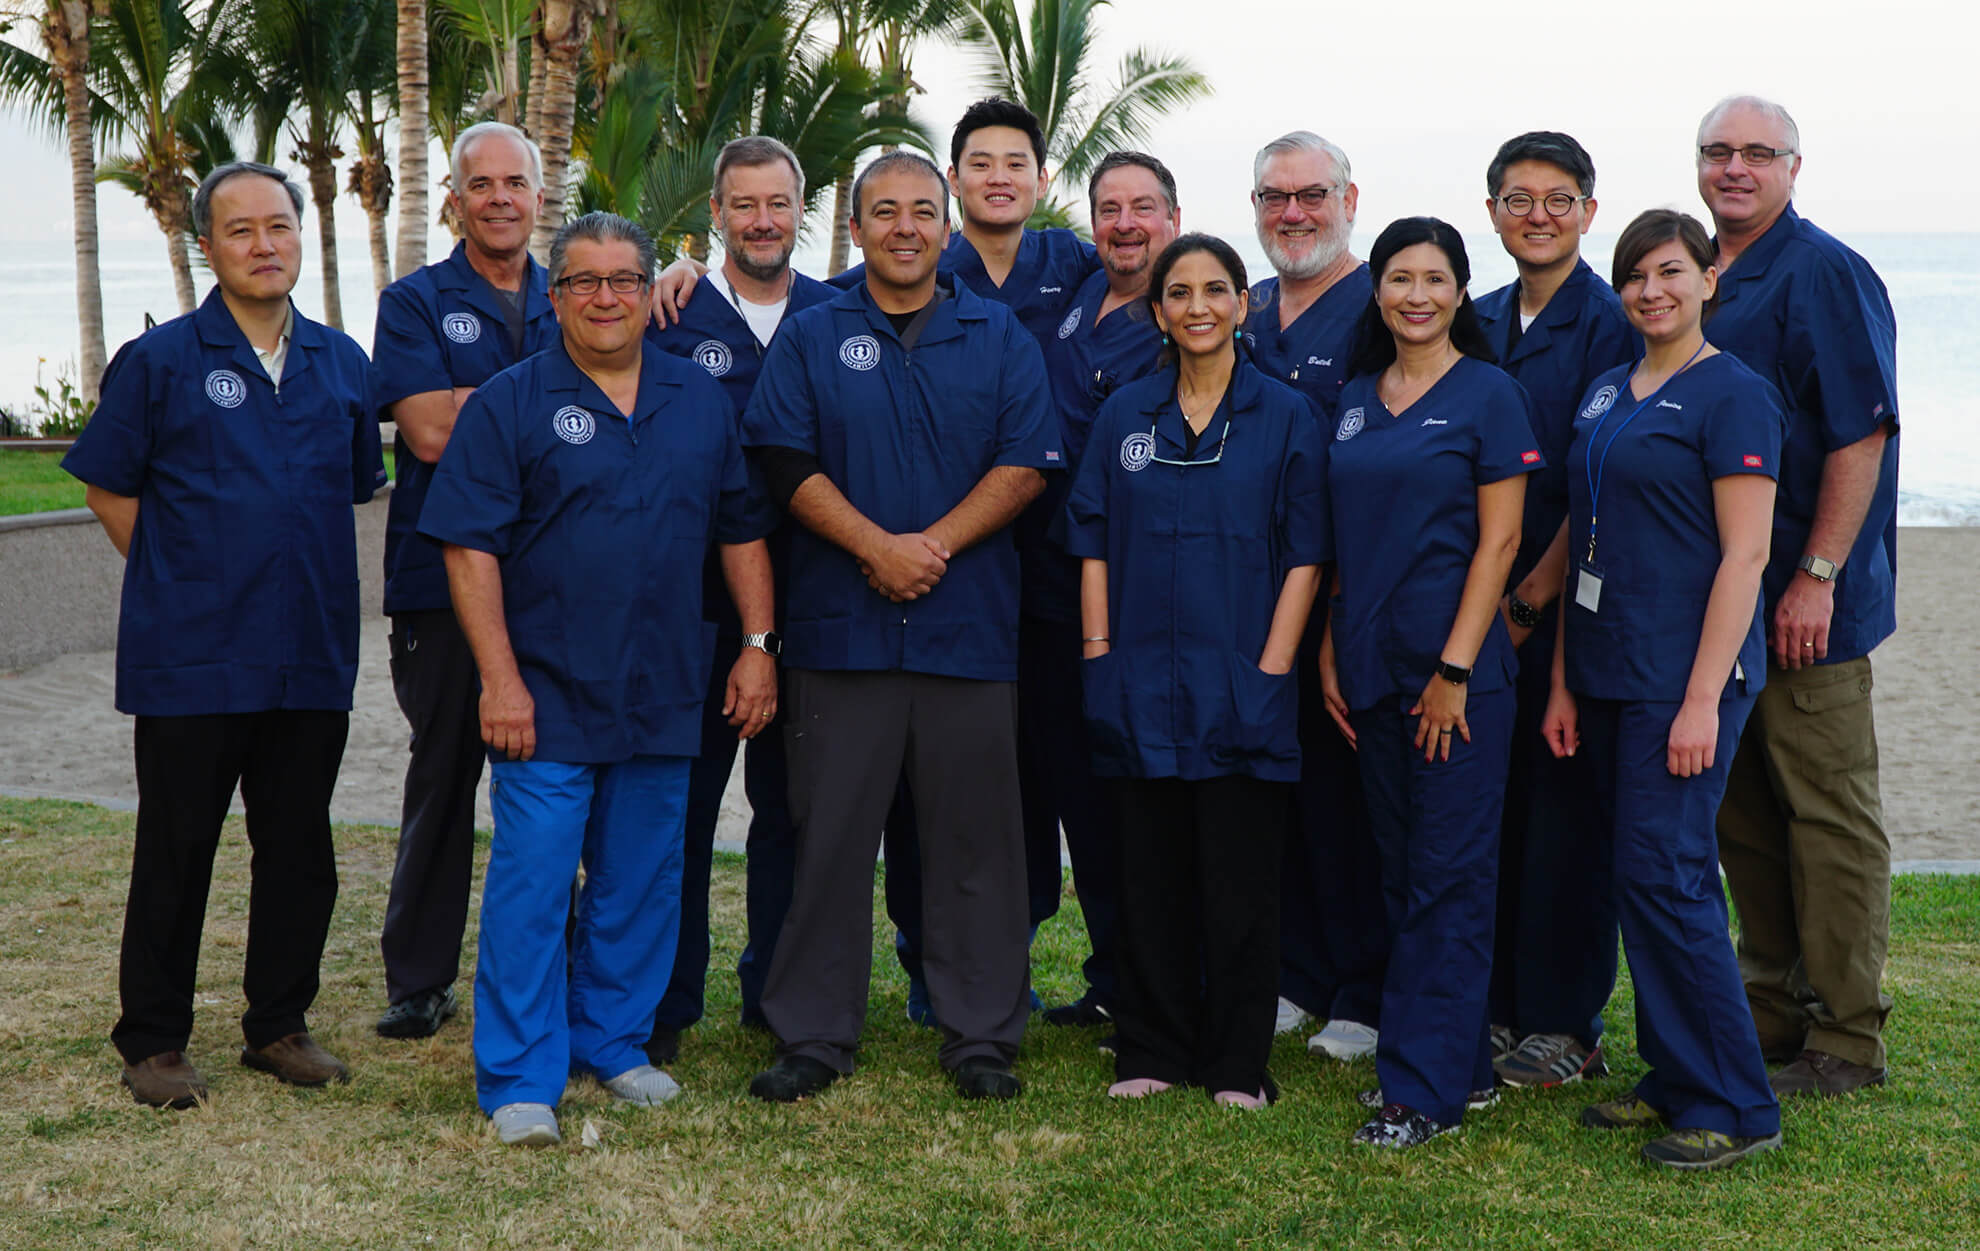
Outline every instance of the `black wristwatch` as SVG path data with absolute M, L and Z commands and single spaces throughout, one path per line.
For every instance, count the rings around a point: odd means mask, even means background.
M 1514 592 L 1508 595 L 1508 616 L 1512 624 L 1530 630 L 1537 628 L 1541 623 L 1543 616 L 1543 610 L 1525 602 Z
M 1440 659 L 1437 663 L 1435 670 L 1436 675 L 1455 685 L 1463 685 L 1467 683 L 1472 673 L 1472 668 L 1450 664 Z
M 742 646 L 759 648 L 775 659 L 781 655 L 781 636 L 772 630 L 760 633 L 742 635 Z

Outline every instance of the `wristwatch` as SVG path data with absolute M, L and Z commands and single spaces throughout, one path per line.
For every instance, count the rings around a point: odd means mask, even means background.
M 1797 568 L 1819 582 L 1827 583 L 1833 581 L 1837 573 L 1837 567 L 1834 562 L 1812 554 L 1803 554 L 1797 564 Z
M 1514 592 L 1508 595 L 1508 616 L 1512 624 L 1531 630 L 1539 627 L 1543 616 L 1543 610 L 1525 602 Z
M 742 646 L 758 648 L 774 658 L 781 656 L 782 637 L 772 630 L 760 633 L 742 635 Z
M 1467 683 L 1472 673 L 1472 668 L 1454 665 L 1440 659 L 1437 663 L 1435 670 L 1436 675 L 1455 685 L 1463 685 Z

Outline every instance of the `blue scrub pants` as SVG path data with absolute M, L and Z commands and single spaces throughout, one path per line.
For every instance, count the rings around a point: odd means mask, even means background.
M 1606 828 L 1596 823 L 1592 779 L 1585 755 L 1555 758 L 1540 732 L 1550 691 L 1556 622 L 1551 608 L 1519 652 L 1516 710 L 1502 830 L 1495 947 L 1490 1002 L 1492 1023 L 1509 1026 L 1520 1039 L 1533 1034 L 1567 1034 L 1592 1048 L 1603 1035 L 1602 1011 L 1611 996 L 1617 972 L 1617 925 Z
M 481 910 L 473 1035 L 478 1103 L 486 1113 L 516 1101 L 556 1105 L 573 1070 L 607 1079 L 648 1062 L 642 1050 L 672 963 L 678 930 L 683 828 L 690 759 L 647 756 L 605 765 L 505 761 L 494 763 L 491 797 L 495 826 Z M 571 882 L 581 862 L 586 871 L 566 980 L 565 926 Z
M 1728 910 L 1719 874 L 1715 819 L 1753 695 L 1722 699 L 1713 768 L 1689 780 L 1672 776 L 1666 766 L 1668 734 L 1679 704 L 1578 699 L 1581 754 L 1589 760 L 1600 819 L 1613 832 L 1614 877 L 1621 932 L 1635 992 L 1638 1053 L 1651 1066 L 1636 1092 L 1675 1128 L 1703 1128 L 1735 1136 L 1768 1136 L 1780 1130 L 1779 1104 L 1772 1093 L 1729 931 Z
M 1466 716 L 1471 742 L 1454 735 L 1449 761 L 1428 762 L 1412 741 L 1420 718 L 1404 714 L 1394 699 L 1352 714 L 1371 826 L 1382 857 L 1383 892 L 1393 941 L 1383 991 L 1376 1069 L 1385 1101 L 1405 1106 L 1447 1126 L 1462 1122 L 1468 1092 L 1493 1085 L 1487 1012 L 1502 807 L 1516 693 L 1508 689 L 1467 697 Z

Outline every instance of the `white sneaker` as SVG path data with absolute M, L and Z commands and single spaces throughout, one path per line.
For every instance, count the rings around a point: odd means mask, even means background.
M 669 1074 L 649 1064 L 642 1064 L 603 1082 L 607 1090 L 620 1101 L 654 1107 L 682 1094 L 682 1088 Z
M 1285 997 L 1278 997 L 1275 1034 L 1283 1034 L 1297 1032 L 1311 1023 L 1313 1019 L 1308 1012 Z
M 1312 1054 L 1323 1054 L 1344 1062 L 1374 1056 L 1377 1048 L 1378 1030 L 1358 1022 L 1346 1020 L 1332 1020 L 1318 1033 L 1309 1039 L 1308 1048 Z
M 494 1110 L 490 1118 L 496 1129 L 500 1142 L 505 1145 L 534 1147 L 554 1145 L 560 1142 L 561 1138 L 554 1112 L 550 1105 L 532 1102 L 519 1102 L 501 1106 Z

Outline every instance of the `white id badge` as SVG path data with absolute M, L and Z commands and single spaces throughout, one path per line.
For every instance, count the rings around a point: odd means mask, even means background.
M 1596 570 L 1584 562 L 1579 566 L 1574 603 L 1592 613 L 1598 613 L 1602 587 L 1602 578 Z

